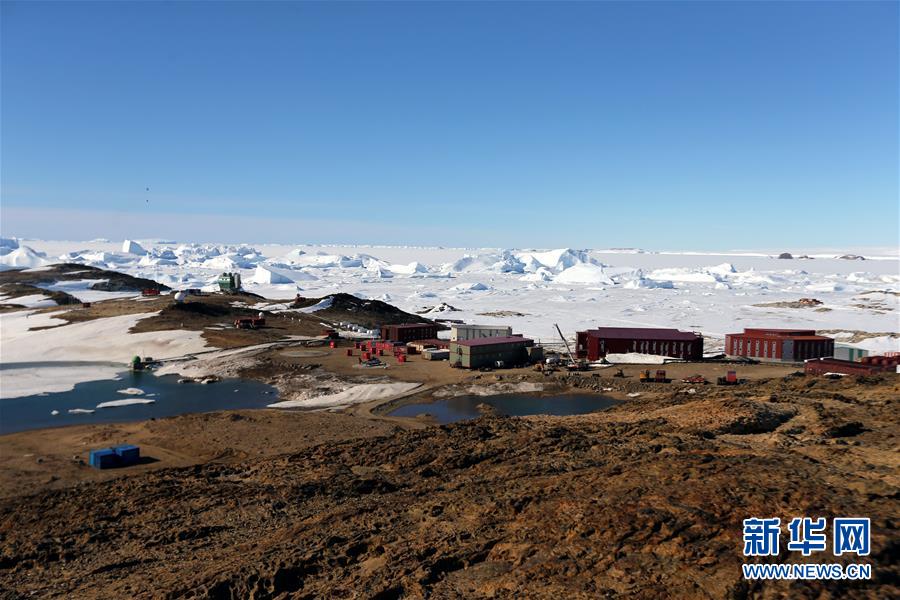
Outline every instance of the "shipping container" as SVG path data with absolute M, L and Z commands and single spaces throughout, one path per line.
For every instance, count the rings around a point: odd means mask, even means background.
M 105 449 L 91 450 L 89 454 L 89 465 L 98 469 L 105 469 L 114 467 L 118 465 L 118 457 L 115 451 L 110 448 L 103 448 Z
M 118 457 L 119 465 L 122 466 L 128 466 L 139 463 L 140 458 L 140 450 L 138 446 L 134 445 L 120 445 L 113 448 L 112 449 Z

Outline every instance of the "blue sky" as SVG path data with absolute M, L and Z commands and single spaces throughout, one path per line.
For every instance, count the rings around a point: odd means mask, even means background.
M 713 249 L 898 244 L 898 88 L 898 2 L 516 3 L 23 3 L 3 1 L 0 147 L 3 234 L 61 239 L 166 237 L 192 241 L 335 242 L 537 247 L 638 246 L 651 249 Z

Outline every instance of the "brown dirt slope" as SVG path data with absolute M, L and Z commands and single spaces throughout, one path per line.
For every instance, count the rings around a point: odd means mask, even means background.
M 320 412 L 261 410 L 246 410 L 191 414 L 139 422 L 83 425 L 21 432 L 0 436 L 0 498 L 32 494 L 42 490 L 71 487 L 81 482 L 94 482 L 135 475 L 162 468 L 181 467 L 207 462 L 234 462 L 297 451 L 301 448 L 329 442 L 383 435 L 392 431 L 396 426 L 387 422 L 354 418 L 348 415 Z M 147 462 L 131 468 L 100 471 L 87 466 L 89 450 L 126 443 L 138 444 Z
M 607 412 L 583 417 L 514 419 L 495 418 L 368 439 L 325 444 L 273 458 L 165 470 L 63 490 L 53 490 L 0 502 L 0 584 L 8 597 L 35 593 L 43 597 L 347 598 L 604 597 L 671 598 L 889 598 L 900 594 L 896 522 L 898 512 L 897 399 L 900 388 L 895 377 L 838 381 L 791 377 L 735 390 L 717 390 L 702 398 L 676 392 L 631 402 Z M 874 579 L 867 582 L 748 583 L 741 578 L 741 520 L 751 516 L 846 516 L 872 517 L 872 555 L 862 561 L 874 565 Z M 802 561 L 800 554 L 787 552 L 783 537 L 781 561 Z M 829 555 L 813 555 L 811 562 L 849 562 Z

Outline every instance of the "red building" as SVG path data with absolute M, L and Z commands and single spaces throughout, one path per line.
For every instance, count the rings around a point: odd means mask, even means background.
M 804 365 L 804 372 L 808 375 L 823 375 L 827 373 L 837 373 L 845 375 L 866 375 L 878 373 L 887 370 L 886 366 L 869 364 L 827 357 L 815 359 L 807 360 Z
M 824 357 L 832 357 L 834 353 L 834 340 L 824 336 L 816 335 L 814 330 L 777 329 L 745 328 L 743 333 L 726 334 L 725 351 L 726 355 L 746 357 L 767 361 L 797 362 Z
M 577 333 L 576 352 L 577 358 L 585 358 L 590 361 L 598 360 L 610 353 L 614 354 L 637 353 L 658 355 L 687 360 L 701 360 L 703 352 L 703 337 L 697 333 L 680 331 L 675 329 L 602 327 Z
M 396 342 L 407 342 L 426 339 L 436 338 L 440 327 L 439 325 L 432 323 L 414 323 L 410 324 L 381 325 L 381 339 Z

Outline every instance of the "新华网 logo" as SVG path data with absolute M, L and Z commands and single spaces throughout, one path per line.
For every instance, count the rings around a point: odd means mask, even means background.
M 805 563 L 791 563 L 765 564 L 742 564 L 745 579 L 871 579 L 871 564 Z M 832 519 L 831 548 L 833 556 L 854 555 L 861 557 L 869 556 L 871 551 L 871 530 L 869 518 L 836 517 Z M 781 518 L 754 518 L 743 519 L 743 556 L 748 557 L 780 556 Z M 826 551 L 829 539 L 826 518 L 794 517 L 787 524 L 788 540 L 785 548 L 791 552 L 800 552 L 804 558 Z

